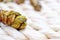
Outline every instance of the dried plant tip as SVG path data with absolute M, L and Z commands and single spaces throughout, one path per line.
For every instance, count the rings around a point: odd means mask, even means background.
M 34 5 L 34 9 L 37 11 L 40 11 L 41 10 L 41 6 L 40 5 L 36 5 L 35 7 Z
M 40 11 L 41 10 L 41 6 L 38 1 L 39 0 L 30 0 L 31 5 L 33 6 L 36 11 Z

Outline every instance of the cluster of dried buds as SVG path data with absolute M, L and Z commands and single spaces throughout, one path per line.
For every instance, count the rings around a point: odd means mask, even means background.
M 38 0 L 30 0 L 31 5 L 33 6 L 36 11 L 40 11 L 41 10 L 41 6 Z
M 17 30 L 24 29 L 26 26 L 26 20 L 27 20 L 25 16 L 23 16 L 19 13 L 14 11 L 12 11 L 0 10 L 0 22 L 1 22 L 7 25 L 17 29 Z

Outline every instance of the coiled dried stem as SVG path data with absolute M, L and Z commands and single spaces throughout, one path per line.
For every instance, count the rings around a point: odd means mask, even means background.
M 0 13 L 0 22 L 4 23 L 5 24 L 15 28 L 19 30 L 22 29 L 24 29 L 26 25 L 26 20 L 27 20 L 25 16 L 21 16 L 21 14 L 17 12 L 11 11 L 1 10 Z

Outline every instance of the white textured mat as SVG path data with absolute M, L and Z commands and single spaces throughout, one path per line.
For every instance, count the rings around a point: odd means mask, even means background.
M 27 18 L 27 25 L 25 29 L 23 30 L 18 31 L 15 29 L 11 27 L 5 25 L 1 23 L 0 24 L 1 25 L 0 30 L 0 40 L 60 40 L 60 0 L 41 0 L 40 2 L 42 6 L 42 8 L 40 12 L 34 11 L 33 8 L 29 3 L 29 1 L 28 1 L 24 4 L 18 5 L 14 3 L 5 3 L 7 4 L 3 3 L 0 3 L 0 7 L 1 9 L 10 10 L 14 10 L 20 12 L 21 14 L 26 16 Z

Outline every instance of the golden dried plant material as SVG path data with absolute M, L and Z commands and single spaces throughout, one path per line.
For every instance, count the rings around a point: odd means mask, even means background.
M 7 13 L 2 13 L 3 17 L 2 22 L 5 24 L 7 24 L 9 15 L 10 15 L 10 12 L 5 12 Z
M 14 21 L 12 25 L 11 26 L 18 29 L 22 26 L 23 29 L 23 26 L 22 25 L 25 21 L 26 23 L 26 18 L 23 16 L 17 16 Z M 17 26 L 17 27 L 16 28 L 16 26 Z M 25 29 L 25 26 L 24 27 Z
M 40 11 L 41 10 L 41 6 L 38 1 L 39 0 L 30 0 L 31 5 L 33 6 L 36 11 Z
M 20 4 L 25 2 L 25 0 L 13 0 L 18 4 Z
M 7 16 L 3 15 L 2 19 L 3 17 L 2 21 L 5 25 L 7 21 Z
M 39 5 L 35 5 L 37 6 L 33 6 L 36 11 L 40 11 L 41 10 L 41 6 Z
M 21 24 L 16 21 L 14 21 L 11 26 L 14 28 L 18 29 L 20 25 Z
M 19 29 L 20 30 L 25 28 L 26 24 L 26 22 L 24 22 Z
M 5 24 L 6 24 L 10 25 L 14 20 L 15 16 L 22 15 L 20 14 L 16 12 L 16 13 L 13 11 L 9 11 L 5 13 L 3 13 L 3 18 L 2 22 Z M 12 20 L 11 21 L 11 19 L 12 19 Z
M 3 0 L 0 0 L 1 3 Z
M 19 13 L 14 11 L 6 11 L 6 12 L 2 10 L 0 12 L 0 19 L 1 21 L 0 22 L 4 22 L 3 23 L 12 27 L 20 30 L 21 29 L 24 29 L 26 26 L 26 20 L 27 20 L 25 16 L 23 16 Z M 22 28 L 20 28 L 20 27 L 21 27 Z
M 0 23 L 2 20 L 2 14 L 0 9 Z
M 10 16 L 11 14 L 15 14 L 17 16 L 21 15 L 21 14 L 12 10 L 10 11 L 9 12 Z
M 0 21 L 4 20 L 3 19 L 3 13 L 6 13 L 8 11 L 4 10 L 0 10 Z
M 7 23 L 9 26 L 12 22 L 13 24 L 14 18 L 15 20 L 15 15 L 9 15 L 7 18 Z

